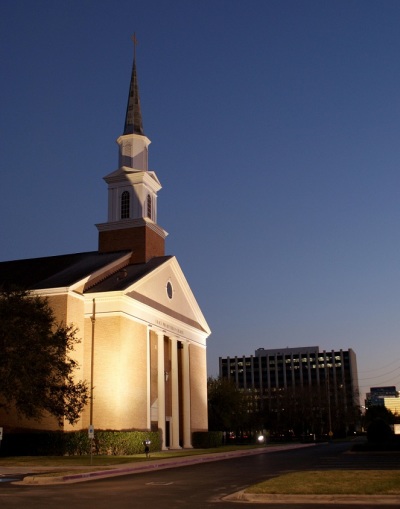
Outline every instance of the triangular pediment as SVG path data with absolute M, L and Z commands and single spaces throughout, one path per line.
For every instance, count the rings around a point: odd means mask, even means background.
M 170 317 L 173 322 L 180 322 L 188 326 L 193 327 L 202 331 L 209 335 L 211 331 L 205 319 L 186 279 L 175 257 L 171 257 L 170 259 L 131 285 L 125 290 L 125 294 L 135 300 L 157 311 L 162 315 Z

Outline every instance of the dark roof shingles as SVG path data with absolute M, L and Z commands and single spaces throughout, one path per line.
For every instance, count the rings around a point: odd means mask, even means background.
M 117 252 L 101 254 L 96 251 L 89 252 L 20 260 L 0 262 L 0 287 L 5 288 L 20 288 L 29 290 L 64 287 L 68 286 L 78 281 L 123 256 L 126 252 Z
M 91 293 L 113 291 L 120 291 L 125 289 L 160 266 L 168 260 L 172 258 L 172 256 L 161 256 L 150 259 L 147 263 L 129 265 L 120 270 L 119 272 L 112 274 L 98 283 L 86 289 L 84 293 Z

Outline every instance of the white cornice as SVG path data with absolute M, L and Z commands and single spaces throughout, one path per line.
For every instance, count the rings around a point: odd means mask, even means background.
M 45 297 L 50 297 L 60 295 L 68 295 L 72 296 L 81 300 L 85 300 L 83 294 L 75 291 L 70 287 L 60 287 L 58 288 L 49 288 L 45 289 L 33 290 L 30 292 L 34 295 Z
M 95 224 L 99 231 L 119 230 L 139 227 L 146 226 L 155 232 L 163 238 L 165 238 L 168 234 L 165 230 L 151 220 L 151 219 L 147 218 L 129 219 L 125 219 L 111 222 Z
M 145 183 L 149 187 L 155 192 L 158 192 L 162 187 L 160 182 L 155 172 L 151 171 L 136 170 L 125 166 L 123 166 L 118 169 L 102 178 L 109 184 L 117 184 L 128 180 L 132 185 L 136 184 Z
M 134 299 L 125 294 L 125 292 L 115 291 L 116 292 L 98 293 L 91 293 L 86 295 L 85 306 L 85 317 L 90 317 L 92 314 L 92 302 L 94 298 L 96 302 L 96 313 L 97 317 L 115 316 L 124 316 L 128 318 L 139 322 L 144 323 L 153 328 L 164 332 L 165 334 L 188 340 L 202 346 L 206 346 L 206 340 L 209 335 L 209 331 L 200 330 L 194 326 L 177 319 L 163 312 Z
M 119 136 L 116 141 L 118 145 L 126 141 L 132 140 L 136 140 L 138 141 L 147 147 L 151 144 L 151 143 L 150 139 L 143 135 L 134 133 L 130 133 L 132 134 L 127 134 Z
M 180 289 L 183 293 L 187 302 L 189 303 L 191 310 L 196 318 L 196 320 L 210 336 L 211 331 L 189 285 L 177 260 L 175 256 L 166 262 L 172 270 L 180 285 Z M 156 274 L 165 270 L 166 264 L 163 264 L 141 278 L 139 283 L 142 285 L 149 281 L 157 275 Z M 128 294 L 134 290 L 138 283 L 135 283 L 125 290 L 125 293 Z

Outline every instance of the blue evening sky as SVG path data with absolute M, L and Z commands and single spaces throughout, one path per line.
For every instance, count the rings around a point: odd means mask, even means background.
M 150 164 L 163 185 L 158 202 L 158 223 L 168 231 L 167 254 L 175 254 L 213 332 L 208 343 L 209 375 L 218 375 L 218 356 L 251 355 L 257 347 L 273 348 L 318 345 L 324 350 L 353 348 L 357 355 L 360 383 L 363 392 L 371 386 L 400 385 L 400 29 L 400 1 L 393 0 L 2 0 L 0 4 L 1 182 L 0 261 L 97 250 L 97 230 L 94 225 L 107 219 L 107 188 L 101 177 L 118 168 L 116 138 L 122 133 L 133 54 L 132 33 L 138 37 L 137 64 L 145 134 L 151 139 Z

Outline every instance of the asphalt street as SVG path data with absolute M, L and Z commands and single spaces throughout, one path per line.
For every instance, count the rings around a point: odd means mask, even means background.
M 31 509 L 61 509 L 65 508 L 82 509 L 133 509 L 137 508 L 170 509 L 186 507 L 191 508 L 212 508 L 227 509 L 243 507 L 255 507 L 251 502 L 226 500 L 228 496 L 241 491 L 252 484 L 286 472 L 307 470 L 352 469 L 400 469 L 400 454 L 359 454 L 347 453 L 350 444 L 321 444 L 310 448 L 278 452 L 268 452 L 264 454 L 176 468 L 121 476 L 70 484 L 30 486 L 10 483 L 0 483 L 0 509 L 20 509 L 24 507 Z M 296 509 L 310 508 L 311 500 L 299 498 L 291 503 L 265 503 L 257 504 L 271 509 L 289 507 Z M 374 504 L 370 499 L 355 506 L 364 509 L 376 509 L 387 506 L 383 500 Z M 330 503 L 312 501 L 312 507 L 316 509 L 332 507 Z M 354 504 L 343 503 L 339 506 L 343 509 L 354 508 Z

